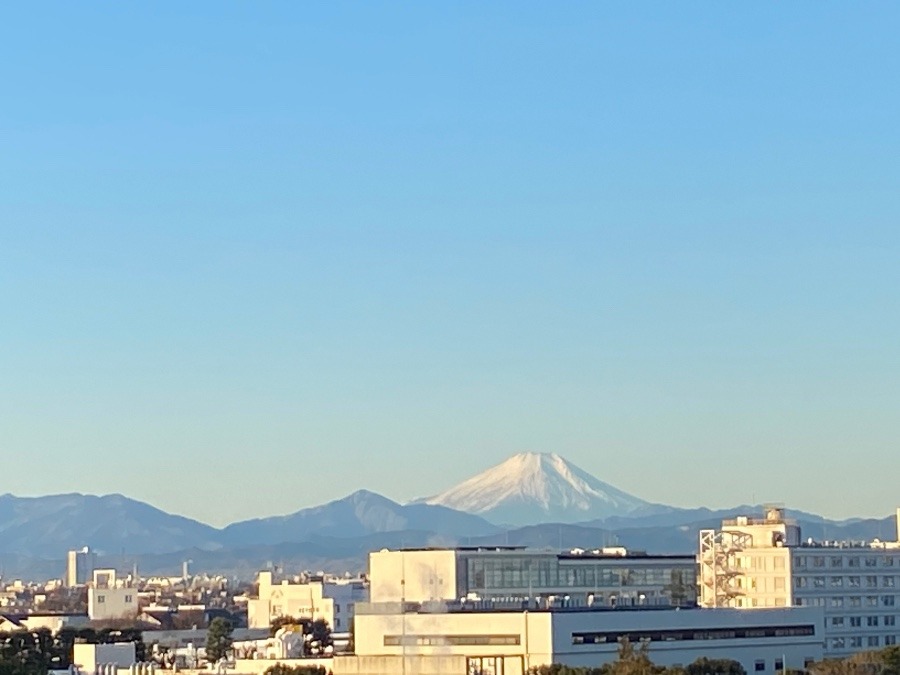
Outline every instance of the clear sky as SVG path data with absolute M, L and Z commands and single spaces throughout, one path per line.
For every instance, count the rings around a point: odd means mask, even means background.
M 0 13 L 0 492 L 30 495 L 69 491 L 118 492 L 212 523 L 292 511 L 367 488 L 399 500 L 434 493 L 520 450 L 556 451 L 602 479 L 646 499 L 687 507 L 772 500 L 835 517 L 887 515 L 899 502 L 900 395 L 900 7 L 895 3 L 534 3 L 520 2 L 314 3 L 7 3 Z

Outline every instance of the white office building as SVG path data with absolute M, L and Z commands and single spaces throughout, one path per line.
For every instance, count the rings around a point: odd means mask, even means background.
M 371 603 L 473 600 L 506 603 L 520 607 L 611 607 L 644 606 L 663 607 L 696 605 L 696 561 L 694 556 L 651 555 L 630 553 L 623 549 L 572 550 L 564 553 L 519 547 L 471 547 L 473 548 L 384 550 L 369 554 Z
M 822 613 L 814 608 L 763 609 L 751 612 L 732 609 L 715 610 L 639 607 L 621 608 L 565 608 L 530 610 L 487 610 L 453 603 L 359 604 L 356 617 L 355 655 L 335 657 L 334 675 L 383 675 L 405 672 L 421 675 L 439 674 L 523 675 L 529 668 L 558 663 L 576 667 L 597 666 L 615 661 L 623 637 L 635 644 L 648 640 L 650 659 L 660 666 L 686 665 L 702 657 L 738 660 L 749 674 L 773 675 L 786 668 L 802 668 L 822 658 Z
M 782 508 L 770 508 L 763 518 L 742 517 L 724 521 L 720 530 L 705 530 L 700 533 L 699 566 L 699 602 L 702 607 L 717 608 L 808 607 L 822 612 L 824 619 L 825 654 L 838 658 L 862 650 L 876 649 L 897 644 L 900 634 L 897 617 L 900 612 L 900 542 L 823 542 L 803 541 L 799 527 L 785 517 Z M 900 512 L 898 508 L 897 521 L 900 530 Z

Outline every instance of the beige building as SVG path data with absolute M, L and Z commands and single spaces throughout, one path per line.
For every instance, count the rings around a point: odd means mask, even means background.
M 741 517 L 724 521 L 720 530 L 705 530 L 700 533 L 699 562 L 699 602 L 702 607 L 717 608 L 811 607 L 823 612 L 827 655 L 840 656 L 865 649 L 874 649 L 898 644 L 900 637 L 897 615 L 900 610 L 900 542 L 803 542 L 798 525 L 785 518 L 782 508 L 770 508 L 763 518 Z M 896 518 L 900 528 L 900 508 Z
M 310 579 L 304 582 L 296 582 L 285 580 L 275 583 L 272 571 L 259 572 L 258 580 L 259 588 L 258 597 L 248 602 L 248 626 L 252 629 L 268 628 L 274 619 L 286 616 L 298 619 L 324 619 L 335 633 L 344 633 L 350 630 L 356 603 L 369 600 L 367 583 L 361 578 L 349 579 L 326 577 Z
M 108 569 L 94 570 L 93 579 L 88 589 L 88 615 L 91 621 L 98 621 L 136 618 L 139 610 L 138 589 L 130 587 L 127 583 L 117 579 L 116 570 Z

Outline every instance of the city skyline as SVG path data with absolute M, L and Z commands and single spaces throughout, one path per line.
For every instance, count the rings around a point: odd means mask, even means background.
M 0 443 L 4 458 L 0 494 L 119 493 L 213 524 L 295 511 L 365 488 L 402 502 L 437 492 L 521 451 L 556 452 L 617 488 L 658 503 L 716 508 L 769 501 L 834 518 L 886 516 L 899 502 L 892 475 L 900 431 L 900 232 L 897 228 L 900 94 L 892 84 L 900 53 L 891 30 L 900 8 L 875 3 L 861 7 L 755 6 L 477 4 L 194 6 L 168 2 L 146 7 L 10 6 L 2 10 L 5 98 L 0 123 Z M 208 494 L 239 487 L 241 500 L 214 500 Z

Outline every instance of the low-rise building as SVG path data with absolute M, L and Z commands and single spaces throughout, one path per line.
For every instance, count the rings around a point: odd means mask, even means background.
M 100 621 L 126 619 L 133 619 L 137 616 L 139 607 L 138 598 L 138 589 L 117 580 L 116 571 L 110 569 L 94 570 L 93 580 L 88 590 L 88 615 L 91 621 Z
M 573 666 L 596 666 L 616 660 L 621 639 L 636 643 L 648 641 L 650 658 L 660 666 L 686 665 L 702 657 L 738 660 L 748 673 L 774 674 L 787 668 L 802 668 L 822 658 L 822 612 L 814 608 L 761 609 L 750 613 L 735 609 L 714 610 L 640 607 L 622 608 L 565 608 L 533 610 L 502 610 L 451 603 L 363 604 L 357 606 L 355 655 L 335 657 L 334 675 L 375 675 L 404 672 L 420 674 L 479 673 L 486 675 L 523 675 L 529 668 L 558 663 Z
M 260 572 L 258 579 L 259 588 L 258 597 L 248 601 L 248 627 L 253 628 L 268 628 L 273 620 L 282 617 L 313 620 L 324 619 L 335 633 L 345 633 L 351 629 L 355 604 L 369 600 L 367 581 L 359 578 L 347 579 L 336 577 L 314 577 L 298 582 L 284 580 L 275 584 L 272 571 Z

